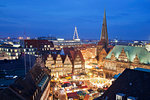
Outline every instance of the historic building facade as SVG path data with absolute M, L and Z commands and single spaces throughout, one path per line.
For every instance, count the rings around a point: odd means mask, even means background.
M 50 70 L 51 68 L 51 75 L 57 77 L 57 78 L 61 76 L 67 76 L 71 74 L 77 74 L 75 75 L 82 73 L 86 72 L 85 71 L 85 62 L 81 52 L 78 50 L 79 51 L 71 50 L 69 49 L 68 53 L 67 54 L 65 49 L 65 55 L 55 54 L 49 54 L 46 58 L 45 62 L 45 66 L 49 68 Z
M 104 61 L 105 65 L 104 63 L 104 70 L 103 68 L 104 73 L 104 77 L 108 78 L 112 78 L 115 75 L 121 73 L 127 68 L 133 69 L 139 67 L 139 68 L 143 68 L 150 69 L 150 54 L 144 47 L 140 47 L 126 46 L 116 45 L 110 52 L 107 56 L 105 60 Z
M 73 66 L 73 74 L 78 75 L 76 74 L 83 73 L 84 73 L 85 67 L 85 65 L 84 60 L 81 54 L 82 53 L 77 52 L 74 59 Z
M 65 73 L 66 71 L 65 75 L 72 74 L 72 63 L 68 55 L 67 54 L 64 62 L 64 68 L 63 69 Z

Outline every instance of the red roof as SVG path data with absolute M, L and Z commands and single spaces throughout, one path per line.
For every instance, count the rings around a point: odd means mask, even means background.
M 71 83 L 69 82 L 62 82 L 65 83 Z
M 78 97 L 77 92 L 73 92 L 71 93 L 67 93 L 68 98 L 71 98 L 78 99 Z
M 89 88 L 86 86 L 82 86 L 78 88 L 84 89 L 82 88 Z

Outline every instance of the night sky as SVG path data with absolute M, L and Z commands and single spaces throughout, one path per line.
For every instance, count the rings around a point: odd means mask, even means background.
M 33 37 L 44 36 L 55 36 L 59 38 L 72 39 L 75 25 L 77 26 L 80 39 L 99 39 L 100 37 L 104 11 L 104 7 L 106 9 L 106 13 L 108 30 L 108 35 L 110 39 L 119 38 L 117 39 L 129 40 L 133 39 L 134 40 L 150 40 L 150 0 L 0 0 L 0 38 L 9 36 L 14 37 L 23 36 L 24 31 L 27 36 Z

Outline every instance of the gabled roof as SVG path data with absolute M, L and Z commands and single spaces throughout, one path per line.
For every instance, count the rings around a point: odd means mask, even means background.
M 100 98 L 103 100 L 106 98 L 109 98 L 106 100 L 116 100 L 116 94 L 120 93 L 125 94 L 125 99 L 126 100 L 127 100 L 126 98 L 132 96 L 130 97 L 135 97 L 139 100 L 150 100 L 150 84 L 149 86 L 150 80 L 150 71 L 141 70 L 127 69 L 117 78 L 117 80 L 107 89 L 109 90 L 106 90 L 102 96 L 97 99 L 95 100 L 100 100 Z
M 143 47 L 138 47 L 128 46 L 116 45 L 109 53 L 106 58 L 111 58 L 112 51 L 114 53 L 116 58 L 118 59 L 119 56 L 123 48 L 124 48 L 124 50 L 126 54 L 129 61 L 133 62 L 135 56 L 137 55 L 140 61 L 140 63 L 149 64 L 150 64 L 150 53 Z
M 72 65 L 71 59 L 70 59 L 68 55 L 66 55 L 64 62 L 65 65 L 67 58 L 69 61 L 69 63 L 70 61 Z
M 70 55 L 70 51 L 75 49 L 71 47 L 72 48 L 63 48 L 63 50 L 65 54 L 66 55 Z
M 78 54 L 83 62 L 85 61 L 82 54 L 80 50 L 76 50 L 78 51 L 70 51 L 72 60 L 74 61 L 77 56 Z

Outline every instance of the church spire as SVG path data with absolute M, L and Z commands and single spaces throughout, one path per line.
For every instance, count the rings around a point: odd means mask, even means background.
M 108 39 L 107 28 L 106 15 L 106 11 L 104 9 L 104 14 L 103 21 L 101 34 L 100 41 L 104 43 L 105 41 L 106 44 L 105 45 L 109 44 L 108 43 Z

